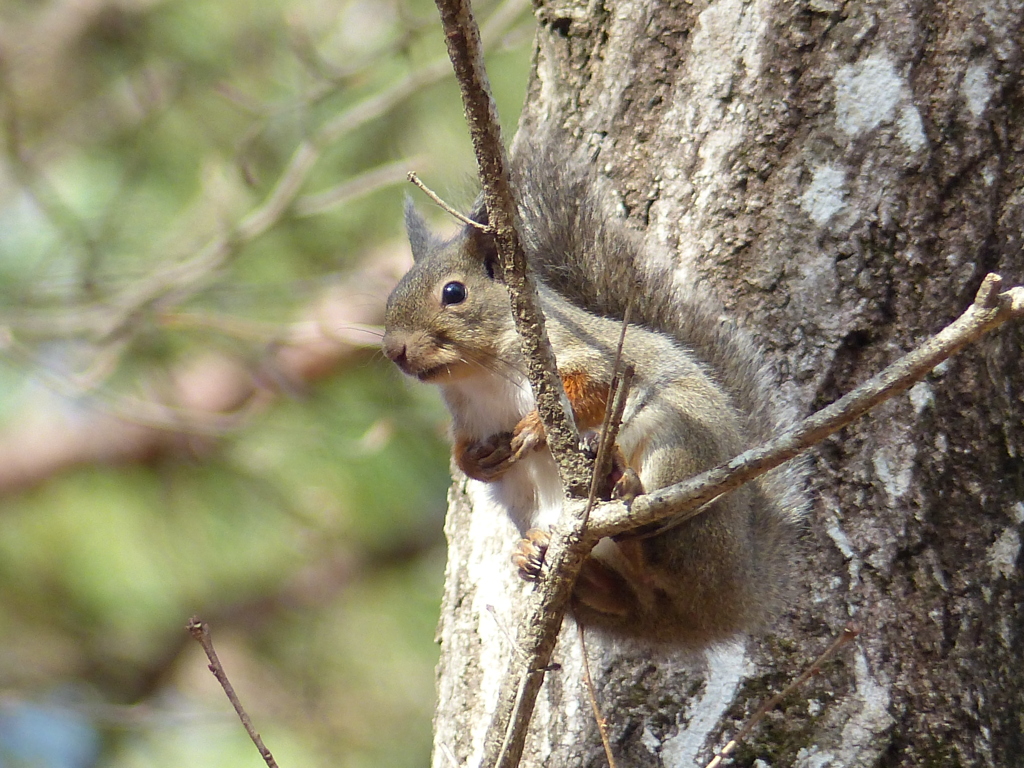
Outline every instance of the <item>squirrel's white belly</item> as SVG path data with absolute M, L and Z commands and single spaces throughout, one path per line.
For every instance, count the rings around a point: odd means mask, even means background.
M 475 377 L 469 385 L 459 381 L 444 385 L 443 394 L 453 415 L 458 420 L 455 426 L 458 433 L 481 440 L 501 432 L 511 432 L 523 417 L 536 408 L 530 383 L 523 378 L 493 375 Z M 563 492 L 556 465 L 548 450 L 542 449 L 533 452 L 515 465 L 495 483 L 482 483 L 495 503 L 506 511 L 522 533 L 532 527 L 551 526 L 557 519 L 563 504 Z
M 564 499 L 562 487 L 557 467 L 549 451 L 545 448 L 534 452 L 516 464 L 497 482 L 487 484 L 495 502 L 505 509 L 522 534 L 533 527 L 550 527 L 557 521 L 562 509 Z
M 459 433 L 481 440 L 500 432 L 511 432 L 521 419 L 535 407 L 535 402 L 529 382 L 519 377 L 511 378 L 491 374 L 475 376 L 469 381 L 457 381 L 441 386 L 442 394 L 456 422 L 454 426 Z

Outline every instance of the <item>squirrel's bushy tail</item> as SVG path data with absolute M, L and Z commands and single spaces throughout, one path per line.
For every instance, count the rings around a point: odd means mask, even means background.
M 524 246 L 529 262 L 542 281 L 574 303 L 594 313 L 621 319 L 630 303 L 631 322 L 671 336 L 689 348 L 702 361 L 748 419 L 751 447 L 772 437 L 788 426 L 787 410 L 773 398 L 768 369 L 748 335 L 724 315 L 719 302 L 698 285 L 681 285 L 674 274 L 669 254 L 657 260 L 636 232 L 629 229 L 599 194 L 589 163 L 558 155 L 548 146 L 535 146 L 518 136 L 510 170 L 517 194 Z M 764 477 L 760 483 L 777 508 L 767 513 L 795 522 L 804 516 L 806 503 L 801 489 L 804 473 L 799 462 L 791 464 Z
M 531 148 L 527 163 L 517 160 L 525 155 L 518 151 L 512 165 L 513 186 L 520 192 L 519 211 L 528 261 L 545 284 L 591 312 L 620 319 L 631 302 L 631 322 L 676 338 L 705 362 L 739 408 L 751 418 L 756 439 L 766 439 L 777 427 L 777 417 L 771 405 L 764 367 L 756 348 L 735 324 L 724 316 L 718 302 L 697 285 L 679 286 L 667 256 L 657 264 L 637 233 L 628 229 L 623 219 L 617 218 L 595 191 L 595 180 L 576 164 L 545 156 L 545 152 Z

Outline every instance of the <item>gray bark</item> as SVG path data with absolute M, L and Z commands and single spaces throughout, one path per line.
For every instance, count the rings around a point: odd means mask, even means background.
M 781 390 L 798 411 L 808 412 L 834 400 L 960 314 L 989 270 L 1002 274 L 1008 286 L 1024 284 L 1024 93 L 1021 88 L 1022 2 L 996 0 L 915 2 L 850 0 L 675 2 L 541 2 L 537 50 L 521 131 L 565 128 L 597 157 L 598 169 L 655 252 L 672 253 L 682 279 L 701 278 L 759 340 L 777 371 Z M 1024 329 L 1016 323 L 956 357 L 910 391 L 819 446 L 812 458 L 810 517 L 797 601 L 772 633 L 693 659 L 592 640 L 589 649 L 598 695 L 620 766 L 701 766 L 766 697 L 786 684 L 853 619 L 863 634 L 766 722 L 736 755 L 736 766 L 1007 766 L 1024 755 L 1024 679 L 1020 610 L 1024 592 L 1018 561 L 1024 512 Z M 453 487 L 447 531 L 450 557 L 439 637 L 442 644 L 434 766 L 476 765 L 524 589 L 507 560 L 517 532 L 499 511 L 487 508 L 473 484 L 459 478 Z M 601 765 L 605 762 L 584 691 L 576 631 L 568 622 L 534 720 L 523 765 Z

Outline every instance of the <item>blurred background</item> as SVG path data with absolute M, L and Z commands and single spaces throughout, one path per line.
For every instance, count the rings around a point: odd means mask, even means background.
M 429 753 L 436 647 L 433 642 L 444 563 L 442 524 L 449 479 L 444 412 L 433 389 L 407 381 L 377 353 L 384 298 L 409 259 L 401 227 L 402 194 L 409 192 L 439 229 L 451 225 L 404 177 L 412 169 L 453 204 L 466 206 L 474 195 L 472 155 L 434 6 L 429 0 L 2 0 L 0 12 L 0 767 L 262 766 L 185 625 L 194 613 L 208 622 L 229 676 L 280 766 L 423 766 Z M 525 92 L 533 25 L 526 0 L 478 3 L 499 110 L 510 138 Z

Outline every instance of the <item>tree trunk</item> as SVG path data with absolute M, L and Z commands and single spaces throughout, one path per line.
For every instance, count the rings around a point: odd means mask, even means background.
M 794 407 L 804 414 L 833 401 L 950 321 L 969 303 L 985 273 L 995 271 L 1010 285 L 1024 284 L 1024 95 L 1021 88 L 1022 3 L 1017 0 L 837 2 L 607 0 L 603 3 L 541 2 L 535 66 L 520 131 L 560 126 L 589 148 L 634 225 L 676 256 L 681 279 L 703 278 L 761 343 Z M 1020 610 L 1024 589 L 1017 563 L 1024 519 L 1024 331 L 1018 323 L 958 355 L 909 391 L 819 446 L 811 458 L 811 510 L 797 602 L 770 635 L 708 652 L 706 659 L 683 658 L 592 640 L 588 646 L 597 694 L 620 766 L 703 766 L 762 701 L 794 678 L 852 620 L 863 633 L 764 723 L 736 754 L 736 766 L 1007 766 L 1024 755 L 1024 678 Z M 524 590 L 507 558 L 518 534 L 500 511 L 485 507 L 474 484 L 457 475 L 447 527 L 450 555 L 439 637 L 442 644 L 434 766 L 476 765 Z M 530 730 L 524 766 L 602 765 L 605 761 L 582 682 L 579 639 L 567 621 Z

